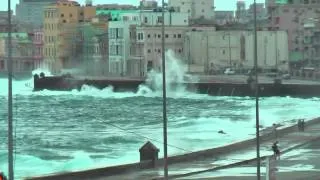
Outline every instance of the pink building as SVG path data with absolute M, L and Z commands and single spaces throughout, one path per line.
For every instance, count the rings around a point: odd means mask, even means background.
M 311 64 L 319 64 L 320 56 L 320 48 L 314 43 L 319 43 L 314 40 L 319 33 L 316 27 L 316 21 L 318 21 L 320 14 L 320 1 L 316 0 L 290 0 L 286 3 L 276 3 L 276 0 L 267 0 L 266 3 L 269 19 L 269 30 L 284 30 L 288 32 L 288 37 L 289 59 L 291 63 L 296 64 L 300 66 L 307 66 Z M 308 26 L 311 22 L 312 26 Z
M 35 29 L 31 35 L 32 35 L 33 49 L 33 55 L 34 65 L 35 69 L 40 68 L 41 65 L 43 61 L 43 40 L 44 34 L 42 29 Z

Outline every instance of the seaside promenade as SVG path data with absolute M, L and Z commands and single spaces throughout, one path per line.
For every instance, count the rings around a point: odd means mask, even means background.
M 304 131 L 298 131 L 298 126 L 292 126 L 288 128 L 278 129 L 278 137 L 275 137 L 271 128 L 265 129 L 262 133 L 260 149 L 261 163 L 261 178 L 265 180 L 266 170 L 265 158 L 273 154 L 271 147 L 273 142 L 279 141 L 280 149 L 282 152 L 281 159 L 276 162 L 278 170 L 275 172 L 277 179 L 286 180 L 304 179 L 313 180 L 320 180 L 320 159 L 318 150 L 320 146 L 320 120 L 313 120 L 308 124 L 307 124 Z M 226 180 L 256 180 L 256 147 L 254 143 L 246 148 L 227 150 L 228 153 L 210 157 L 205 157 L 201 160 L 191 161 L 169 165 L 169 175 L 170 179 L 203 179 Z M 135 172 L 102 178 L 98 178 L 99 180 L 106 179 L 110 180 L 117 179 L 163 179 L 163 169 L 160 167 L 154 170 Z
M 255 138 L 223 146 L 185 155 L 181 155 L 174 157 L 170 157 L 169 162 L 169 179 L 232 179 L 256 179 L 255 175 L 256 163 L 256 149 Z M 299 131 L 296 124 L 284 127 L 277 128 L 277 138 L 274 134 L 271 127 L 261 130 L 260 146 L 261 164 L 261 175 L 265 177 L 265 158 L 273 154 L 271 147 L 273 142 L 279 141 L 280 149 L 282 153 L 281 159 L 277 164 L 278 171 L 275 173 L 279 179 L 286 179 L 286 174 L 292 175 L 297 173 L 294 177 L 306 179 L 302 177 L 307 174 L 310 180 L 320 177 L 320 172 L 313 169 L 309 166 L 316 167 L 316 165 L 310 165 L 306 164 L 307 170 L 304 166 L 304 163 L 308 163 L 308 159 L 306 162 L 289 160 L 293 157 L 287 155 L 292 153 L 299 157 L 306 155 L 301 149 L 302 147 L 311 146 L 313 142 L 320 142 L 320 117 L 306 122 L 304 131 Z M 40 177 L 30 178 L 28 179 L 41 180 L 58 179 L 62 180 L 67 179 L 73 179 L 110 180 L 116 180 L 120 179 L 124 180 L 135 179 L 163 179 L 163 162 L 161 158 L 154 169 L 141 169 L 138 163 L 125 166 L 101 168 L 97 170 L 89 170 L 80 172 L 66 173 L 52 175 Z M 290 168 L 285 168 L 292 166 L 300 164 L 300 168 L 293 169 L 294 173 L 291 173 Z M 320 162 L 320 157 L 316 157 L 319 159 L 309 159 L 316 163 Z M 280 170 L 286 169 L 286 171 Z

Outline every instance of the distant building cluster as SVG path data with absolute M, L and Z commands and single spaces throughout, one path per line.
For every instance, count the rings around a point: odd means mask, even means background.
M 237 1 L 235 11 L 216 11 L 213 0 L 169 0 L 164 9 L 154 0 L 141 0 L 139 6 L 112 4 L 105 4 L 95 5 L 92 0 L 88 0 L 82 5 L 75 1 L 67 0 L 20 0 L 16 7 L 16 14 L 12 16 L 12 24 L 13 40 L 12 47 L 14 72 L 21 73 L 27 72 L 40 67 L 48 67 L 53 73 L 75 72 L 89 75 L 145 77 L 151 69 L 161 72 L 161 52 L 171 49 L 186 66 L 190 73 L 205 74 L 214 74 L 225 68 L 248 70 L 252 68 L 254 60 L 253 55 L 253 33 L 254 5 L 252 4 L 247 8 L 244 1 Z M 258 48 L 258 64 L 260 68 L 267 70 L 276 69 L 286 71 L 290 68 L 299 68 L 309 66 L 318 67 L 320 60 L 320 35 L 319 26 L 320 2 L 312 0 L 289 0 L 285 1 L 267 0 L 265 4 L 257 2 Z M 7 56 L 8 48 L 7 43 L 8 21 L 7 12 L 0 12 L 0 72 L 5 72 L 7 68 Z M 162 33 L 162 21 L 165 25 L 165 50 L 161 47 Z M 164 10 L 164 19 L 161 15 Z

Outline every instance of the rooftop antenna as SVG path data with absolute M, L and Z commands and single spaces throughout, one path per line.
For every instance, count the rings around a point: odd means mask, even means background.
M 9 180 L 14 180 L 13 163 L 13 135 L 12 110 L 12 76 L 13 78 L 12 69 L 12 44 L 11 40 L 12 36 L 11 31 L 12 31 L 11 20 L 11 0 L 8 0 L 8 11 L 7 9 L 8 17 L 8 40 L 7 38 L 8 44 L 8 59 L 7 63 L 8 73 L 8 174 Z

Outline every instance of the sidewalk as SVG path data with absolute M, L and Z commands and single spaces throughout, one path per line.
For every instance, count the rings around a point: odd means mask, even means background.
M 202 160 L 191 161 L 169 165 L 169 176 L 173 179 L 207 179 L 211 178 L 218 179 L 239 179 L 243 178 L 238 176 L 230 177 L 224 176 L 220 178 L 215 176 L 218 174 L 212 176 L 209 172 L 214 172 L 223 169 L 227 170 L 233 167 L 240 167 L 244 164 L 251 164 L 255 166 L 256 160 L 255 161 L 256 153 L 256 146 L 251 146 L 242 150 L 235 150 L 230 153 L 220 155 L 213 157 L 206 157 Z M 271 149 L 272 143 L 278 140 L 282 151 L 287 151 L 289 152 L 296 149 L 310 141 L 316 139 L 320 139 L 320 123 L 305 128 L 305 132 L 298 132 L 298 129 L 292 131 L 277 138 L 274 137 L 269 140 L 262 142 L 260 146 L 260 156 L 268 156 L 273 154 Z M 109 177 L 101 178 L 106 180 L 121 179 L 125 180 L 128 179 L 162 179 L 161 176 L 163 176 L 163 168 L 159 166 L 159 168 L 147 170 L 138 171 Z M 256 179 L 255 175 L 255 171 L 249 176 L 243 176 L 244 179 Z M 262 161 L 261 174 L 265 175 L 265 168 L 264 161 Z M 265 130 L 263 134 L 270 134 L 267 136 L 273 136 L 269 130 Z M 242 173 L 244 174 L 248 171 L 244 167 Z M 310 175 L 309 170 L 303 174 Z M 287 172 L 288 175 L 293 173 Z M 286 174 L 285 172 L 280 174 Z
M 287 145 L 291 144 L 289 148 L 285 148 L 285 152 L 282 154 L 281 159 L 277 161 L 277 167 L 276 178 L 280 180 L 320 180 L 320 158 L 319 154 L 320 144 L 320 123 L 311 127 L 309 127 L 303 132 L 294 132 L 286 135 L 278 139 L 282 148 L 283 148 L 285 143 Z M 248 164 L 238 166 L 221 170 L 215 171 L 211 171 L 195 173 L 191 176 L 186 175 L 181 177 L 181 179 L 203 179 L 226 180 L 256 180 L 256 159 Z M 266 170 L 265 165 L 264 159 L 261 164 L 261 179 L 265 179 Z M 261 156 L 266 155 L 270 155 L 273 153 L 271 151 L 267 152 L 262 151 Z M 251 151 L 251 158 L 255 156 L 255 152 Z M 265 143 L 261 146 L 265 148 L 268 143 Z M 250 151 L 245 154 L 250 154 Z

